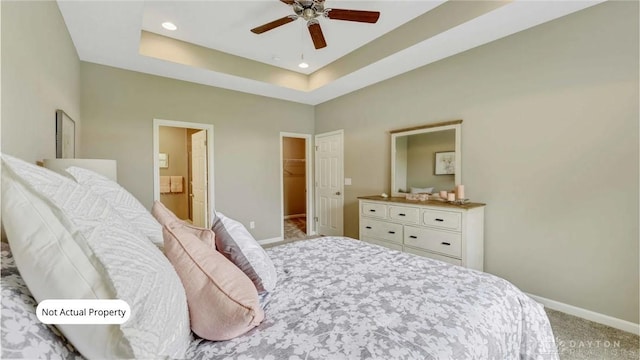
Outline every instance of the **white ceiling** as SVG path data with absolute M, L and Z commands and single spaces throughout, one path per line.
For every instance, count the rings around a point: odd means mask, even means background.
M 260 35 L 250 33 L 250 29 L 292 13 L 291 7 L 277 0 L 243 1 L 76 1 L 58 0 L 59 6 L 81 60 L 146 73 L 250 93 L 314 105 L 455 54 L 604 1 L 552 1 L 516 0 L 384 58 L 373 62 L 310 91 L 302 91 L 251 79 L 144 56 L 139 53 L 141 31 L 144 30 L 263 63 L 308 75 L 349 54 L 353 51 L 442 4 L 444 1 L 360 1 L 326 0 L 325 7 L 381 11 L 381 16 L 377 24 L 358 23 L 321 18 L 320 22 L 328 45 L 325 49 L 315 50 L 302 18 Z M 163 29 L 160 24 L 169 20 L 179 27 L 174 33 Z M 304 71 L 297 67 L 302 54 L 310 67 Z
M 250 32 L 250 29 L 294 13 L 291 7 L 277 0 L 263 1 L 144 1 L 142 27 L 145 30 L 279 67 L 298 72 L 309 74 L 435 7 L 445 1 L 357 1 L 327 0 L 324 5 L 340 8 L 375 11 L 381 12 L 381 16 L 377 24 L 371 24 L 333 20 L 321 17 L 319 19 L 328 46 L 318 50 L 314 48 L 304 20 L 300 19 L 259 35 Z M 177 31 L 170 31 L 163 29 L 160 24 L 165 21 L 170 21 L 179 26 Z M 298 67 L 302 53 L 311 67 L 304 70 Z M 273 60 L 276 55 L 280 60 Z

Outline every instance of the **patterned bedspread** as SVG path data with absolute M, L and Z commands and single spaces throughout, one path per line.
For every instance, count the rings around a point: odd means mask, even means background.
M 278 271 L 279 280 L 275 291 L 265 300 L 266 319 L 259 327 L 236 339 L 220 342 L 196 340 L 192 344 L 186 357 L 197 359 L 449 359 L 558 359 L 550 324 L 542 307 L 505 280 L 491 275 L 341 237 L 326 237 L 319 239 L 295 242 L 267 250 Z M 35 316 L 35 303 L 16 269 L 8 247 L 2 245 L 2 358 L 82 358 L 54 327 L 40 323 Z
M 259 327 L 238 338 L 223 342 L 196 340 L 189 350 L 188 357 L 198 359 L 226 358 L 237 359 L 514 359 L 558 359 L 551 327 L 543 308 L 506 280 L 487 274 L 342 237 L 326 237 L 278 246 L 267 251 L 278 269 L 278 285 L 265 305 L 266 319 Z

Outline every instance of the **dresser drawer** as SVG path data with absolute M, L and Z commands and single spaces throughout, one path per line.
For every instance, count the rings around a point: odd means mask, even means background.
M 461 258 L 462 252 L 462 236 L 461 234 L 423 228 L 419 228 L 411 226 L 404 226 L 404 243 L 405 245 L 438 253 L 458 258 Z
M 461 231 L 462 213 L 436 210 L 426 209 L 422 211 L 422 224 L 429 226 L 431 226 L 457 231 Z
M 360 226 L 360 237 L 372 237 L 377 238 L 398 244 L 402 244 L 403 225 L 399 224 L 391 223 L 369 219 L 362 218 Z
M 389 215 L 389 219 L 396 220 L 408 223 L 419 224 L 419 209 L 410 207 L 398 206 L 388 206 Z
M 363 216 L 381 218 L 387 218 L 387 205 L 383 204 L 366 202 L 362 202 L 362 206 L 361 211 Z
M 388 242 L 373 238 L 365 237 L 361 240 L 367 241 L 366 242 L 378 245 L 383 246 L 390 249 L 399 251 L 403 251 L 403 246 L 399 244 L 393 243 Z
M 409 247 L 405 247 L 404 250 L 405 252 L 433 259 L 445 262 L 456 265 L 462 266 L 462 261 L 458 259 L 425 251 Z

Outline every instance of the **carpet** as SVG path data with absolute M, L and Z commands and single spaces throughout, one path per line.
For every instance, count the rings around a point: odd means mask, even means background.
M 605 359 L 638 360 L 640 356 L 640 337 L 630 333 L 557 311 L 545 308 L 551 324 L 555 337 L 560 360 L 595 359 Z

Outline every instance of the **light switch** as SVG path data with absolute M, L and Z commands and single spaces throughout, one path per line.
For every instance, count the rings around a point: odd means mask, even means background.
M 344 181 L 344 185 L 352 185 L 352 179 L 350 178 L 345 178 Z

